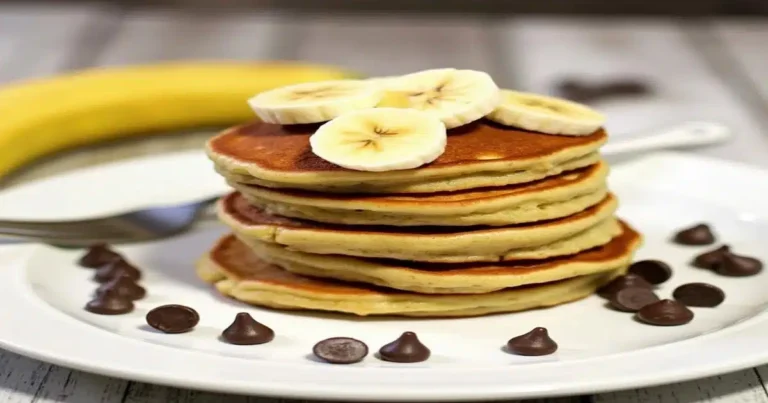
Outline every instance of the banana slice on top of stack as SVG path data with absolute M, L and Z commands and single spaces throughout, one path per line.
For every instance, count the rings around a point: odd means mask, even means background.
M 379 172 L 414 168 L 433 161 L 444 152 L 447 138 L 445 125 L 433 115 L 413 109 L 377 108 L 356 111 L 345 114 L 321 126 L 310 138 L 311 150 L 322 159 L 349 169 Z
M 427 70 L 402 76 L 398 78 L 389 78 L 383 82 L 386 91 L 391 93 L 405 95 L 408 108 L 424 111 L 439 118 L 445 125 L 449 129 L 461 126 L 482 118 L 492 112 L 501 102 L 500 90 L 488 73 L 471 70 L 460 70 L 451 68 Z
M 256 95 L 248 101 L 257 116 L 267 123 L 288 125 L 293 124 L 324 123 L 310 139 L 312 152 L 329 162 L 349 169 L 367 171 L 383 171 L 412 169 L 433 161 L 444 152 L 447 139 L 447 130 L 469 124 L 484 117 L 502 125 L 551 135 L 584 136 L 595 132 L 605 123 L 605 117 L 587 106 L 561 99 L 499 88 L 489 74 L 480 71 L 450 68 L 426 70 L 399 76 L 376 77 L 366 80 L 343 80 L 306 83 L 279 88 Z
M 283 87 L 261 93 L 248 100 L 250 106 L 259 118 L 266 123 L 285 124 L 304 124 L 326 122 L 348 112 L 375 107 L 382 99 L 384 92 L 380 87 L 363 80 L 337 80 L 305 83 Z
M 604 124 L 606 119 L 603 115 L 584 105 L 562 99 L 540 95 L 509 90 L 502 90 L 502 103 L 486 118 L 500 124 L 548 134 L 579 136 L 592 134 Z

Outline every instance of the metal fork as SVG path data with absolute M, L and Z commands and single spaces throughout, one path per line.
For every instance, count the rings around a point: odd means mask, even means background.
M 188 230 L 220 196 L 169 207 L 156 207 L 138 210 L 106 217 L 82 220 L 45 222 L 0 220 L 0 240 L 23 241 L 37 241 L 61 246 L 76 247 L 86 246 L 96 243 L 107 243 L 111 244 L 139 242 L 168 237 Z

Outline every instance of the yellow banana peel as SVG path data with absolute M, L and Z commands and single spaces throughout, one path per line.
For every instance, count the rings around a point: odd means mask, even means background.
M 336 67 L 286 62 L 256 63 L 224 62 L 181 62 L 111 68 L 96 68 L 48 78 L 23 81 L 0 88 L 0 178 L 28 163 L 47 155 L 70 148 L 131 136 L 180 130 L 189 128 L 232 125 L 257 119 L 245 101 L 256 93 L 294 83 L 358 77 L 353 73 Z

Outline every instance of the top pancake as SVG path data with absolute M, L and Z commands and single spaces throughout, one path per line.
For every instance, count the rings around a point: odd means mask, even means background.
M 284 126 L 257 122 L 229 129 L 209 140 L 207 150 L 209 156 L 225 176 L 244 176 L 235 180 L 270 187 L 321 190 L 329 192 L 370 192 L 403 193 L 466 189 L 487 186 L 497 186 L 534 180 L 594 163 L 598 157 L 594 153 L 607 139 L 607 133 L 602 129 L 588 136 L 557 136 L 525 131 L 499 125 L 485 119 L 449 131 L 445 152 L 433 162 L 415 169 L 383 172 L 365 172 L 346 169 L 325 161 L 312 153 L 309 138 L 319 126 L 315 125 Z

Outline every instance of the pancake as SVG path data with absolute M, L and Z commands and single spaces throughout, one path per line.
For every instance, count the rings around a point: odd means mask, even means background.
M 560 164 L 546 167 L 537 167 L 524 170 L 497 173 L 480 171 L 476 173 L 444 179 L 440 178 L 435 179 L 427 178 L 416 183 L 398 184 L 391 186 L 376 184 L 372 187 L 367 183 L 359 183 L 353 186 L 341 187 L 334 185 L 327 185 L 321 182 L 310 184 L 302 185 L 301 189 L 313 191 L 319 191 L 331 193 L 380 193 L 399 194 L 428 193 L 465 190 L 482 187 L 504 186 L 532 182 L 597 163 L 601 159 L 599 153 L 594 152 L 583 156 L 566 161 Z M 273 188 L 288 188 L 268 181 L 264 181 L 249 175 L 235 173 L 215 164 L 215 171 L 233 183 L 251 184 Z
M 601 162 L 592 166 L 530 183 L 503 187 L 477 189 L 446 193 L 397 195 L 329 194 L 299 190 L 281 190 L 234 183 L 229 184 L 240 192 L 253 204 L 278 215 L 328 223 L 363 225 L 423 226 L 427 225 L 448 226 L 505 225 L 553 219 L 574 214 L 598 203 L 607 196 L 606 178 L 609 170 L 606 163 Z
M 504 312 L 511 312 L 552 306 L 584 298 L 617 276 L 624 273 L 625 269 L 573 278 L 543 285 L 515 288 L 486 294 L 468 295 L 425 295 L 391 290 L 370 286 L 304 277 L 287 272 L 258 258 L 249 248 L 230 235 L 220 239 L 210 252 L 198 262 L 197 273 L 200 278 L 215 285 L 216 289 L 223 294 L 250 304 L 280 309 L 342 312 L 361 316 L 374 315 L 385 315 L 431 317 L 462 317 Z
M 542 260 L 492 263 L 471 263 L 461 264 L 427 263 L 395 260 L 360 258 L 337 255 L 321 255 L 292 251 L 274 244 L 240 239 L 260 258 L 291 272 L 303 275 L 364 283 L 395 289 L 430 294 L 475 294 L 492 292 L 508 288 L 556 281 L 586 275 L 617 270 L 628 266 L 641 242 L 641 236 L 627 224 L 622 222 L 622 233 L 605 245 L 572 255 Z
M 574 253 L 604 244 L 622 231 L 613 216 L 619 202 L 611 195 L 596 205 L 566 218 L 531 224 L 523 224 L 501 227 L 421 227 L 355 226 L 327 224 L 273 215 L 251 204 L 238 193 L 233 193 L 219 200 L 217 211 L 220 219 L 243 239 L 278 244 L 292 250 L 318 254 L 335 254 L 433 262 L 466 262 L 532 259 L 540 259 Z
M 598 158 L 596 151 L 607 141 L 607 133 L 601 129 L 588 136 L 556 136 L 520 130 L 495 124 L 487 120 L 482 120 L 449 131 L 445 152 L 430 164 L 414 169 L 384 172 L 365 172 L 346 169 L 325 161 L 312 153 L 308 138 L 317 130 L 318 125 L 298 125 L 286 126 L 257 122 L 228 129 L 206 142 L 207 154 L 221 173 L 242 183 L 251 183 L 266 187 L 320 190 L 324 192 L 385 193 L 426 193 L 505 185 L 532 181 L 594 163 Z

